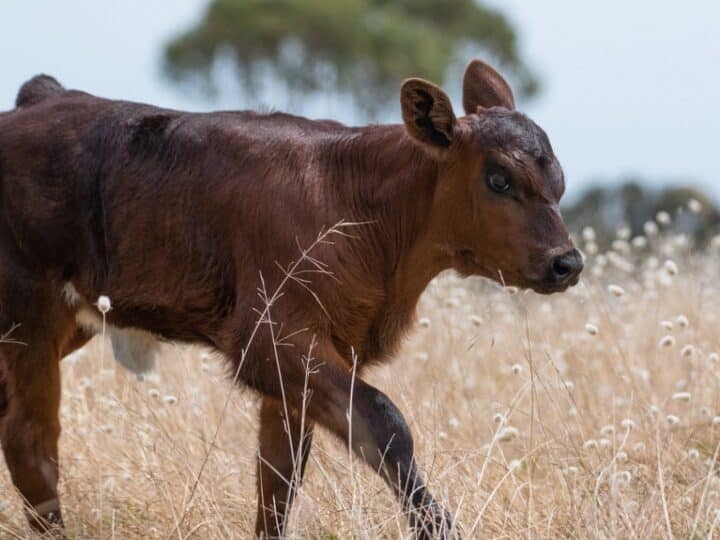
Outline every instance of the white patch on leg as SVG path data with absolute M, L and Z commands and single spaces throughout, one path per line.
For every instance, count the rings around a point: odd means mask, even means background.
M 58 498 L 54 498 L 32 506 L 32 508 L 37 515 L 42 517 L 52 513 L 58 512 L 60 508 Z
M 66 302 L 69 307 L 73 307 L 77 306 L 80 302 L 81 296 L 78 292 L 73 283 L 69 282 L 66 282 L 63 287 L 62 292 L 64 298 Z

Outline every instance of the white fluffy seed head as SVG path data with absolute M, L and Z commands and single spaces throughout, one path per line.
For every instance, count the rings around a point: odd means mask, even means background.
M 699 458 L 699 451 L 695 448 L 691 448 L 688 452 L 688 457 L 691 459 L 695 460 Z
M 644 233 L 648 236 L 653 236 L 657 234 L 658 232 L 658 228 L 657 224 L 653 221 L 647 221 L 643 226 Z
M 582 232 L 582 236 L 583 238 L 586 242 L 595 241 L 596 237 L 596 235 L 595 231 L 592 227 L 588 226 L 587 226 L 583 228 Z
M 108 313 L 111 309 L 111 302 L 109 296 L 102 295 L 98 297 L 96 305 L 99 311 L 103 314 Z
M 514 459 L 509 462 L 508 466 L 509 470 L 513 471 L 518 469 L 521 467 L 523 463 L 521 459 Z
M 685 328 L 689 326 L 689 320 L 686 315 L 681 314 L 675 317 L 675 321 L 680 327 Z
M 602 427 L 600 431 L 601 435 L 607 436 L 611 435 L 615 432 L 615 428 L 614 425 L 607 425 L 603 427 Z
M 683 391 L 685 392 L 678 392 L 674 393 L 671 397 L 672 400 L 675 401 L 689 402 L 691 398 L 691 396 L 690 392 Z
M 505 418 L 505 417 L 503 414 L 499 413 L 495 413 L 493 416 L 493 422 L 497 424 L 500 424 L 504 422 Z
M 511 441 L 515 439 L 519 436 L 519 430 L 512 426 L 507 426 L 500 431 L 498 435 L 498 440 L 501 442 L 507 442 Z
M 622 240 L 627 240 L 630 238 L 631 234 L 631 228 L 626 225 L 624 225 L 619 228 L 618 229 L 616 233 L 618 238 Z
M 688 358 L 692 357 L 694 350 L 694 349 L 693 345 L 689 344 L 684 346 L 681 350 L 681 356 L 684 358 Z
M 585 328 L 586 332 L 590 335 L 592 336 L 596 336 L 598 334 L 599 330 L 597 326 L 591 323 L 586 323 Z
M 421 327 L 424 328 L 429 328 L 431 324 L 430 319 L 426 317 L 421 317 L 418 322 Z
M 673 240 L 676 246 L 683 248 L 687 246 L 689 242 L 689 238 L 687 234 L 681 233 L 676 235 L 675 236 Z
M 671 259 L 667 259 L 664 264 L 665 271 L 670 275 L 673 276 L 677 275 L 679 271 L 677 264 L 672 260 Z
M 668 320 L 664 320 L 660 322 L 660 325 L 664 330 L 671 331 L 673 330 L 673 322 Z
M 719 353 L 713 352 L 708 355 L 708 359 L 711 363 L 716 364 L 717 364 L 720 359 L 720 355 L 717 354 Z
M 476 315 L 472 315 L 470 318 L 471 323 L 475 326 L 477 327 L 481 326 L 483 322 L 482 318 Z
M 680 419 L 678 416 L 670 414 L 671 415 L 667 415 L 665 420 L 666 420 L 667 425 L 672 427 L 675 426 L 680 423 Z
M 621 471 L 616 473 L 613 477 L 613 479 L 617 487 L 624 487 L 628 485 L 633 477 L 629 471 Z
M 173 405 L 177 404 L 178 400 L 179 399 L 175 396 L 171 395 L 165 395 L 163 399 L 164 403 L 168 404 L 169 405 Z
M 664 348 L 668 348 L 673 346 L 675 342 L 675 338 L 671 335 L 665 335 L 660 339 L 659 343 L 659 347 Z
M 646 237 L 644 236 L 637 236 L 632 239 L 632 246 L 638 249 L 641 249 L 646 247 L 648 243 Z
M 671 222 L 671 217 L 669 213 L 665 211 L 659 211 L 656 216 L 656 220 L 659 224 L 664 225 L 669 225 Z
M 618 451 L 616 455 L 616 460 L 620 463 L 624 463 L 628 461 L 628 456 L 626 452 L 624 451 Z
M 615 284 L 612 284 L 608 285 L 608 291 L 616 297 L 620 297 L 624 295 L 625 293 L 624 289 L 620 286 Z
M 689 210 L 695 214 L 699 214 L 702 210 L 702 205 L 697 199 L 691 198 L 690 200 L 689 198 L 687 205 Z
M 635 426 L 635 421 L 629 418 L 626 418 L 621 421 L 621 425 L 624 429 L 629 430 L 633 429 Z
M 597 441 L 594 439 L 589 439 L 583 442 L 583 448 L 588 449 L 593 449 L 597 447 Z
M 518 363 L 516 363 L 511 366 L 511 370 L 513 374 L 517 375 L 521 373 L 522 371 L 522 365 Z
M 714 416 L 712 420 L 712 425 L 716 426 L 720 425 L 720 416 Z
M 627 240 L 617 239 L 612 242 L 612 249 L 620 253 L 624 254 L 628 254 L 630 251 L 630 245 Z

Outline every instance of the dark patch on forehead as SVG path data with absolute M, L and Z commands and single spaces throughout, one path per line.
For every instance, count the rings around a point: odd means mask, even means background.
M 545 185 L 555 198 L 559 199 L 564 191 L 564 177 L 562 169 L 555 156 L 546 133 L 536 124 L 522 113 L 501 108 L 493 108 L 476 115 L 473 120 L 472 131 L 473 143 L 479 152 L 490 150 L 498 150 L 512 155 L 519 153 L 529 157 L 535 161 L 544 172 L 543 177 Z
M 473 138 L 479 150 L 500 149 L 508 152 L 519 151 L 535 158 L 543 167 L 554 160 L 554 155 L 548 137 L 540 127 L 522 113 L 501 108 L 493 108 L 475 116 L 473 126 Z

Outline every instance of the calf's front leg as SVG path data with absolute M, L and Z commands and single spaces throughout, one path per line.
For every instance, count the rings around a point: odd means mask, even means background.
M 414 444 L 412 435 L 402 414 L 392 401 L 382 392 L 360 380 L 356 380 L 353 392 L 352 415 L 353 424 L 351 431 L 341 420 L 331 427 L 336 434 L 346 439 L 349 433 L 353 450 L 384 478 L 399 499 L 406 513 L 417 538 L 425 539 L 449 537 L 452 527 L 452 523 L 449 513 L 442 508 L 427 489 L 414 461 Z M 336 390 L 338 401 L 349 403 L 349 396 L 344 396 L 342 391 Z
M 279 394 L 278 381 L 282 381 L 283 391 L 289 410 L 301 410 L 303 392 L 308 389 L 310 398 L 306 400 L 307 416 L 327 428 L 344 442 L 351 444 L 353 451 L 382 476 L 400 500 L 418 539 L 449 538 L 452 527 L 450 515 L 435 500 L 426 487 L 414 461 L 414 442 L 408 426 L 401 412 L 385 394 L 358 378 L 353 379 L 353 374 L 332 346 L 320 347 L 317 366 L 308 378 L 307 389 L 302 385 L 305 378 L 302 362 L 291 354 L 283 353 L 279 363 L 280 374 L 276 369 L 263 375 L 267 382 L 274 377 L 275 383 L 258 388 L 267 395 Z M 307 350 L 301 344 L 288 350 Z M 284 504 L 283 512 L 288 512 L 289 504 Z M 258 515 L 258 528 L 262 516 Z

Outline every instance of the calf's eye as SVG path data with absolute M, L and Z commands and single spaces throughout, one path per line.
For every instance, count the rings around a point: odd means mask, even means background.
M 498 193 L 503 193 L 507 192 L 510 188 L 510 184 L 505 175 L 499 172 L 493 172 L 488 175 L 487 180 L 488 186 L 494 191 Z

